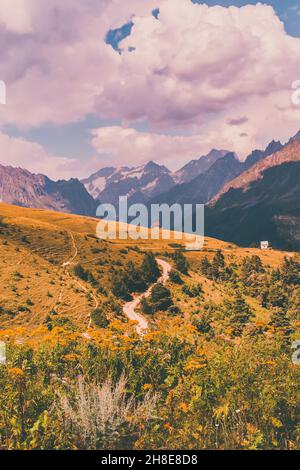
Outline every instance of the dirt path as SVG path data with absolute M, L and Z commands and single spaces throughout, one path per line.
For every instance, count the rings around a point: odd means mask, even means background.
M 62 264 L 63 269 L 64 268 L 71 265 L 74 261 L 78 255 L 78 250 L 73 233 L 70 230 L 69 234 L 72 242 L 72 245 L 74 249 L 74 253 L 70 259 Z
M 91 291 L 77 279 L 73 277 L 68 269 L 74 262 L 78 255 L 78 250 L 74 236 L 70 230 L 69 234 L 71 239 L 74 252 L 73 253 L 69 260 L 68 260 L 61 265 L 63 269 L 73 282 L 75 282 L 81 290 L 88 294 L 92 296 L 94 303 L 94 309 L 97 309 L 99 305 L 99 302 L 95 294 Z M 61 303 L 66 282 L 65 280 L 60 291 L 58 300 L 54 308 Z M 61 312 L 59 313 L 64 314 L 78 307 L 74 307 Z M 91 315 L 89 318 L 88 329 L 91 327 L 92 321 Z
M 136 312 L 136 310 L 140 304 L 142 299 L 149 297 L 154 286 L 153 285 L 145 292 L 137 296 L 131 301 L 125 304 L 123 308 L 123 312 L 129 319 L 138 323 L 136 327 L 138 334 L 142 335 L 148 328 L 149 324 L 147 319 L 141 314 Z M 157 283 L 166 284 L 169 278 L 172 269 L 171 265 L 167 262 L 156 257 L 157 264 L 162 268 L 162 276 L 158 279 Z

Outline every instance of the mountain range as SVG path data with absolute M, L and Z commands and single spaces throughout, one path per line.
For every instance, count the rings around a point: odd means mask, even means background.
M 0 201 L 10 204 L 15 205 L 32 208 L 40 208 L 82 215 L 94 215 L 96 207 L 95 201 L 85 189 L 83 185 L 76 179 L 53 181 L 46 176 L 39 174 L 35 175 L 24 169 L 0 165 Z
M 164 166 L 151 161 L 144 165 L 136 167 L 124 167 L 114 168 L 110 167 L 104 168 L 90 176 L 90 177 L 81 181 L 92 197 L 102 203 L 110 203 L 117 206 L 119 200 L 119 196 L 127 196 L 129 204 L 136 203 L 146 203 L 152 199 L 167 192 L 178 184 L 186 183 L 191 181 L 199 175 L 205 172 L 217 161 L 226 155 L 228 151 L 212 149 L 208 154 L 190 162 L 176 172 L 172 172 Z
M 127 167 L 113 168 L 105 168 L 87 178 L 82 181 L 86 189 L 95 199 L 102 203 L 108 203 L 117 205 L 119 201 L 119 196 L 127 196 L 130 203 L 139 202 L 144 203 L 149 199 L 162 192 L 166 191 L 175 184 L 172 174 L 165 166 L 150 161 L 145 165 L 131 168 Z
M 247 245 L 267 239 L 279 247 L 290 245 L 300 248 L 300 211 L 299 207 L 300 155 L 300 131 L 284 145 L 274 140 L 263 150 L 255 150 L 242 163 L 233 152 L 213 149 L 206 155 L 192 161 L 176 172 L 172 172 L 167 168 L 152 161 L 136 167 L 123 166 L 118 168 L 111 167 L 103 168 L 89 177 L 80 181 L 76 179 L 53 181 L 43 174 L 35 175 L 24 169 L 0 165 L 0 200 L 6 203 L 34 208 L 43 208 L 64 212 L 90 216 L 94 216 L 98 203 L 109 203 L 118 206 L 119 196 L 127 196 L 130 204 L 136 203 L 153 204 L 206 204 L 206 234 L 225 240 Z

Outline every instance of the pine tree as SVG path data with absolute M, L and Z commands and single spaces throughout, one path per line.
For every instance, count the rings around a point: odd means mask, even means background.
M 130 292 L 142 292 L 146 289 L 147 285 L 145 281 L 145 277 L 144 273 L 141 269 L 137 269 L 132 261 L 129 261 L 126 267 L 127 278 L 127 282 L 128 288 Z
M 74 268 L 74 272 L 75 276 L 79 277 L 80 279 L 84 281 L 88 281 L 88 272 L 83 268 L 81 264 L 77 264 Z
M 235 297 L 232 301 L 225 301 L 225 316 L 228 316 L 229 320 L 229 324 L 233 327 L 233 331 L 235 336 L 239 336 L 241 335 L 245 325 L 248 323 L 253 315 L 251 309 L 242 296 L 238 292 Z
M 130 290 L 128 284 L 128 277 L 126 272 L 124 271 L 120 271 L 118 272 L 114 272 L 112 275 L 112 291 L 115 296 L 124 300 L 129 300 L 131 299 Z
M 285 257 L 281 272 L 282 277 L 283 281 L 286 285 L 300 285 L 300 263 L 299 263 L 291 258 Z
M 207 333 L 212 329 L 211 322 L 212 324 L 212 319 L 210 315 L 207 313 L 205 313 L 200 316 L 193 319 L 192 323 L 195 327 L 199 333 Z
M 182 279 L 180 276 L 179 272 L 173 269 L 172 270 L 170 273 L 170 277 L 169 278 L 170 282 L 177 284 L 183 284 L 183 280 Z
M 173 257 L 175 264 L 176 269 L 182 273 L 186 275 L 188 274 L 189 266 L 189 264 L 186 258 L 181 251 L 176 251 L 173 256 Z
M 141 267 L 141 271 L 144 278 L 147 284 L 152 283 L 153 283 L 158 279 L 160 275 L 160 271 L 154 255 L 152 254 L 154 253 L 146 253 Z
M 286 341 L 288 340 L 293 331 L 290 321 L 285 312 L 279 308 L 275 309 L 274 309 L 271 315 L 271 320 L 270 324 L 273 328 L 275 333 L 278 334 Z
M 246 281 L 254 275 L 259 273 L 263 273 L 264 272 L 264 268 L 261 260 L 259 256 L 255 255 L 251 257 L 245 257 L 242 262 L 242 267 L 241 271 L 242 279 Z
M 300 286 L 296 286 L 298 287 L 294 288 L 292 293 L 290 297 L 289 298 L 288 305 L 288 309 L 287 313 L 288 317 L 291 321 L 299 321 L 300 319 Z
M 153 287 L 150 299 L 150 304 L 154 312 L 161 311 L 165 311 L 169 309 L 173 304 L 173 303 L 170 290 L 164 286 L 160 283 L 159 283 Z
M 207 256 L 205 256 L 205 257 L 201 259 L 200 264 L 200 273 L 209 278 L 211 278 L 212 274 L 212 266 Z
M 93 322 L 97 327 L 102 328 L 106 328 L 109 324 L 109 322 L 106 317 L 103 310 L 99 308 L 96 308 L 91 314 L 91 318 Z
M 285 290 L 280 282 L 275 283 L 277 284 L 271 284 L 269 288 L 268 295 L 268 305 L 269 305 L 274 308 L 286 308 L 288 300 L 286 290 Z
M 222 250 L 218 250 L 215 255 L 212 264 L 212 278 L 216 280 L 222 277 L 222 274 L 225 267 L 225 260 L 224 256 L 221 251 Z
M 222 268 L 222 270 L 225 266 L 225 259 L 223 254 L 221 250 L 217 250 L 217 251 L 214 257 L 213 262 L 213 266 L 215 266 L 217 268 Z

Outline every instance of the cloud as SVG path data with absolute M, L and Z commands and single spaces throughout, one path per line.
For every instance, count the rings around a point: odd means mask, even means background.
M 300 39 L 289 37 L 286 33 L 282 24 L 272 8 L 262 4 L 226 8 L 194 4 L 189 0 L 161 0 L 159 22 L 152 16 L 132 18 L 134 25 L 130 36 L 121 41 L 120 45 L 124 50 L 119 64 L 118 75 L 105 86 L 104 93 L 97 98 L 97 108 L 100 115 L 114 117 L 118 115 L 129 122 L 147 118 L 155 126 L 160 127 L 201 125 L 210 113 L 223 113 L 251 97 L 260 97 L 262 101 L 267 96 L 280 90 L 285 90 L 289 93 L 290 83 L 297 73 L 300 56 Z M 128 47 L 135 47 L 135 52 L 128 52 Z
M 0 45 L 2 72 L 2 79 L 6 82 L 8 90 L 8 99 L 5 113 L 1 113 L 0 122 L 13 124 L 22 127 L 36 127 L 48 122 L 60 125 L 65 123 L 80 121 L 88 114 L 93 113 L 97 96 L 103 95 L 107 84 L 118 77 L 120 61 L 119 55 L 109 45 L 105 44 L 105 38 L 109 29 L 116 27 L 128 20 L 134 11 L 142 15 L 151 10 L 156 2 L 133 0 L 126 6 L 124 0 L 64 0 L 51 0 L 44 2 L 37 0 L 21 0 L 17 12 L 9 1 L 0 7 Z
M 48 121 L 59 124 L 83 119 L 86 114 L 96 111 L 102 118 L 119 118 L 129 122 L 147 118 L 154 126 L 200 126 L 210 113 L 227 112 L 229 108 L 252 96 L 264 97 L 283 89 L 287 90 L 297 75 L 300 56 L 300 39 L 289 37 L 272 7 L 260 4 L 237 8 L 209 7 L 204 4 L 194 4 L 189 0 L 135 0 L 128 2 L 117 0 L 65 0 L 50 0 L 46 3 L 35 0 L 22 0 L 16 16 L 9 2 L 5 0 L 0 9 L 0 33 L 3 71 L 9 86 L 9 103 L 3 120 L 21 125 L 36 126 Z M 109 30 L 120 27 L 128 21 L 133 23 L 131 34 L 118 45 L 124 50 L 121 56 L 104 42 Z M 153 7 L 160 10 L 158 21 L 152 14 Z
M 11 0 L 1 0 L 0 7 L 0 20 L 3 26 L 12 32 L 17 33 L 28 33 L 31 31 L 30 4 L 29 0 L 18 0 L 18 8 L 12 4 Z
M 42 146 L 36 143 L 27 141 L 23 139 L 9 137 L 6 133 L 0 132 L 0 163 L 4 165 L 8 165 L 24 168 L 34 173 L 41 173 L 56 179 L 61 178 L 68 177 L 70 173 L 70 168 L 78 166 L 78 161 L 48 154 L 43 148 Z
M 204 4 L 194 4 L 189 0 L 84 0 L 47 0 L 19 0 L 17 12 L 9 0 L 0 0 L 0 26 L 1 78 L 7 83 L 7 106 L 0 109 L 0 125 L 11 124 L 20 127 L 36 127 L 49 123 L 59 125 L 83 120 L 86 116 L 93 113 L 104 119 L 119 119 L 123 126 L 96 131 L 92 141 L 99 153 L 99 162 L 109 161 L 114 164 L 120 159 L 131 161 L 149 158 L 169 162 L 173 166 L 178 162 L 205 152 L 209 145 L 237 151 L 243 156 L 255 147 L 261 147 L 274 137 L 285 139 L 299 127 L 300 109 L 291 105 L 291 83 L 299 79 L 300 39 L 288 36 L 283 25 L 271 7 L 263 4 L 224 8 L 220 6 L 210 7 Z M 131 34 L 120 42 L 121 54 L 104 42 L 108 31 L 118 29 L 131 20 L 133 24 Z M 134 146 L 127 145 L 130 125 L 147 120 L 151 133 L 141 133 L 131 130 Z M 79 169 L 79 162 L 62 162 L 62 171 Z M 96 159 L 85 162 L 85 169 L 97 163 Z M 151 12 L 158 7 L 159 11 L 158 20 Z M 183 138 L 182 133 L 192 134 Z
M 234 119 L 230 119 L 226 122 L 228 122 L 228 125 L 233 126 L 239 126 L 247 122 L 248 122 L 248 118 L 245 116 L 242 117 Z
M 98 155 L 99 160 L 98 165 L 103 164 L 100 166 L 116 164 L 120 165 L 133 164 L 141 164 L 151 160 L 163 162 L 173 170 L 178 169 L 190 160 L 208 153 L 213 148 L 215 143 L 218 142 L 218 148 L 223 148 L 235 151 L 243 150 L 246 156 L 248 149 L 248 142 L 245 144 L 243 139 L 233 133 L 229 132 L 230 128 L 225 128 L 224 133 L 220 132 L 216 129 L 205 132 L 204 136 L 200 135 L 186 135 L 177 136 L 158 134 L 146 132 L 140 132 L 134 129 L 117 126 L 96 129 L 92 131 L 92 143 Z

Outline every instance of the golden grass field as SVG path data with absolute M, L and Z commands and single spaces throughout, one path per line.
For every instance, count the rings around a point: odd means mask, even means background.
M 111 296 L 109 292 L 112 269 L 120 269 L 130 260 L 137 264 L 142 262 L 144 251 L 152 250 L 162 256 L 173 251 L 184 244 L 184 240 L 117 240 L 109 241 L 99 240 L 96 235 L 97 219 L 53 212 L 44 210 L 30 209 L 7 205 L 0 203 L 0 306 L 3 310 L 0 314 L 0 329 L 23 327 L 29 332 L 34 328 L 43 325 L 48 315 L 54 312 L 56 319 L 62 318 L 70 320 L 74 326 L 84 331 L 90 326 L 90 313 L 99 305 L 109 300 Z M 252 248 L 247 249 L 207 237 L 202 251 L 185 252 L 191 267 L 190 275 L 184 279 L 188 283 L 202 283 L 205 300 L 220 303 L 228 293 L 219 285 L 197 274 L 197 266 L 201 258 L 206 255 L 211 259 L 217 250 L 221 250 L 227 261 L 241 260 L 244 256 L 259 255 L 263 263 L 275 267 L 280 266 L 287 253 L 273 250 L 265 251 Z M 72 268 L 77 262 L 92 273 L 100 289 L 95 290 L 90 283 L 85 283 L 74 276 Z M 178 286 L 171 286 L 172 294 L 183 312 L 189 312 L 197 301 L 185 297 Z M 248 300 L 260 320 L 267 318 L 267 312 L 252 299 Z M 157 317 L 158 321 L 164 317 Z

